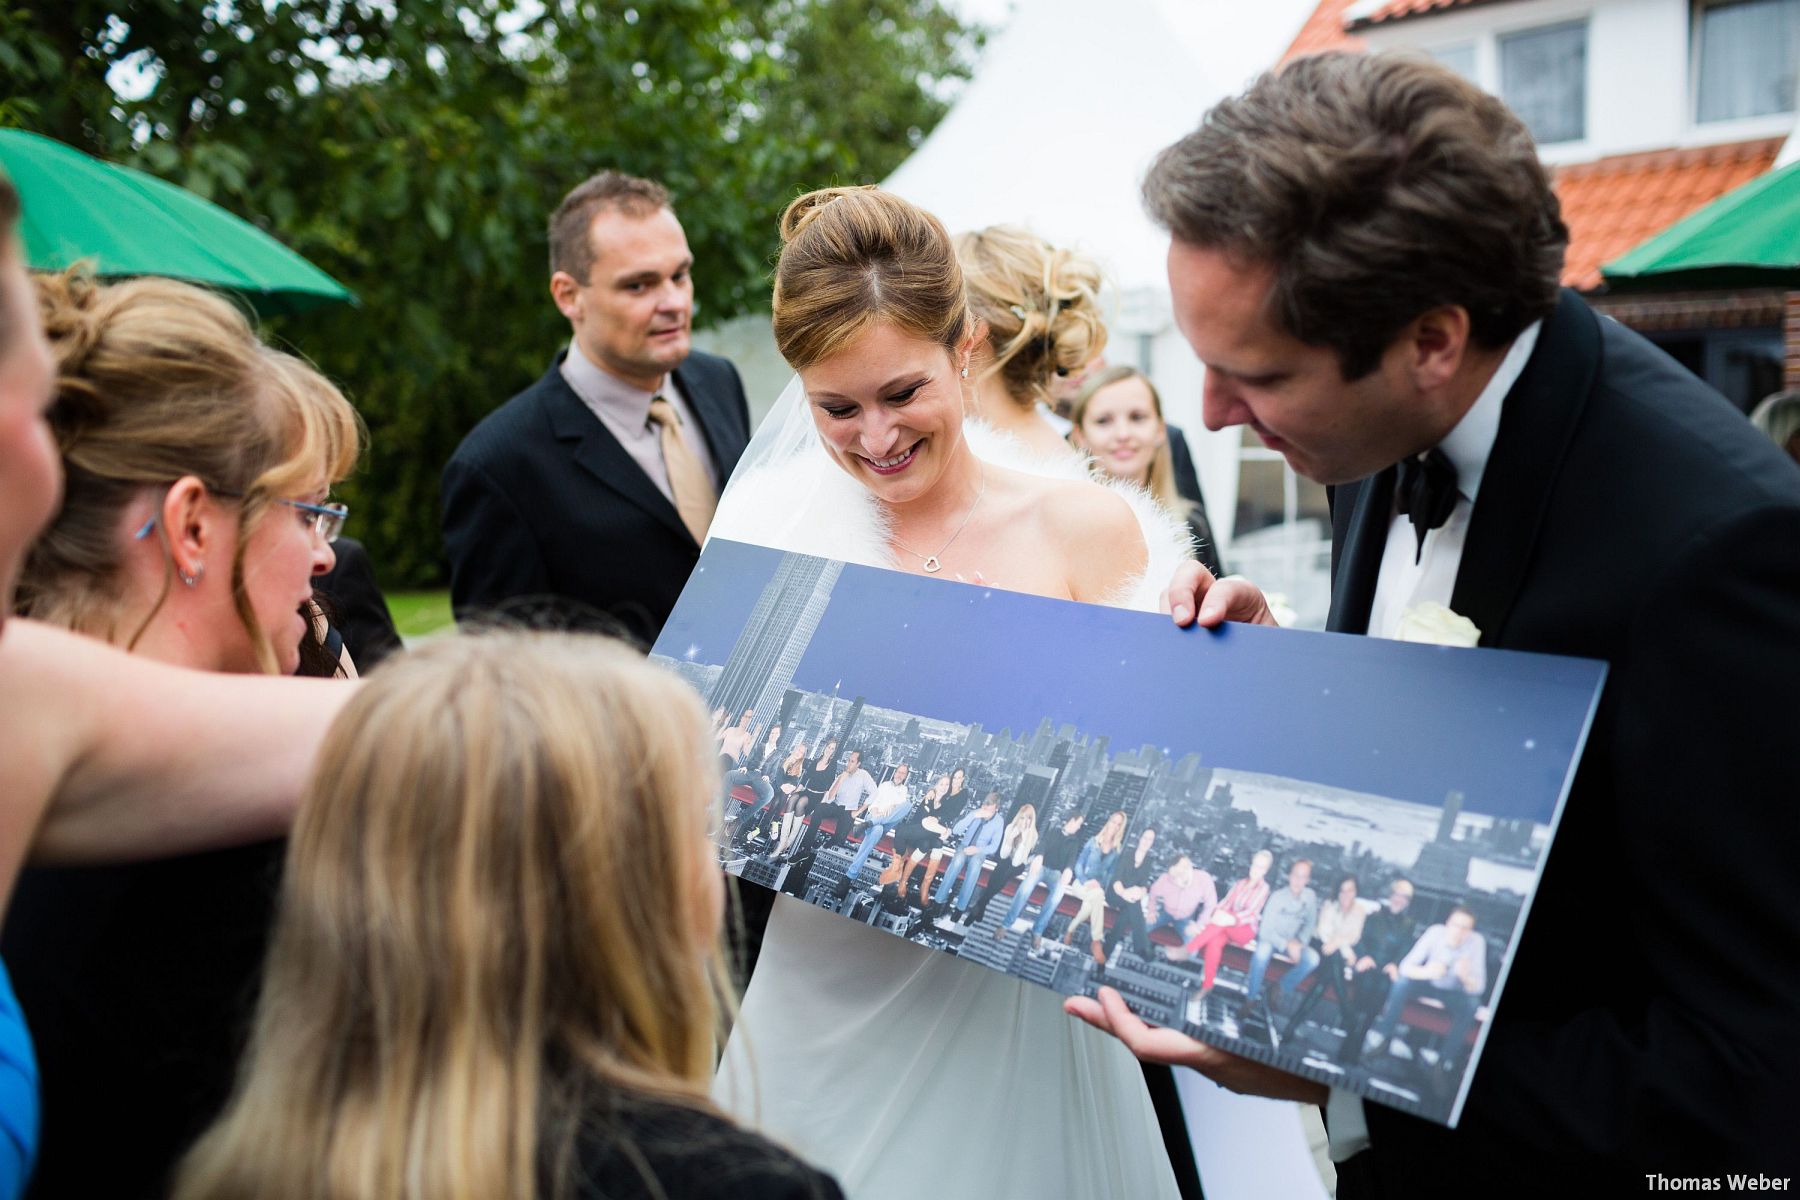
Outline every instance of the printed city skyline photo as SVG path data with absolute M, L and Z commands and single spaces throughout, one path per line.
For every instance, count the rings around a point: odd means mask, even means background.
M 1604 673 L 1594 662 L 1245 627 L 1179 631 L 1165 617 L 1063 602 L 713 540 L 652 653 L 708 701 L 726 774 L 720 861 L 730 873 L 894 935 L 1072 995 L 1114 986 L 1144 1019 L 1430 1119 L 1454 1125 L 1537 880 Z

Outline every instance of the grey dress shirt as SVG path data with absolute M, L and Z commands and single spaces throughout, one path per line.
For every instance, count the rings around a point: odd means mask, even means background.
M 618 379 L 588 360 L 573 339 L 559 370 L 570 387 L 603 424 L 661 492 L 673 502 L 674 498 L 663 457 L 659 430 L 649 419 L 650 402 L 659 394 L 667 398 L 681 420 L 680 434 L 701 464 L 716 493 L 720 485 L 710 449 L 691 408 L 675 383 L 673 373 L 666 375 L 658 392 L 645 392 Z

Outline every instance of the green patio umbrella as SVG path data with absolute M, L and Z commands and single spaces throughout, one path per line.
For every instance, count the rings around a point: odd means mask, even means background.
M 102 277 L 149 275 L 173 277 L 240 293 L 261 316 L 292 313 L 336 302 L 356 303 L 354 294 L 267 233 L 199 196 L 135 169 L 106 163 L 49 138 L 22 130 L 0 129 L 0 169 L 10 178 L 23 199 L 22 242 L 31 269 L 58 270 L 87 259 Z
M 1800 287 L 1800 162 L 1761 175 L 1727 193 L 1601 268 L 1611 291 L 1767 287 Z

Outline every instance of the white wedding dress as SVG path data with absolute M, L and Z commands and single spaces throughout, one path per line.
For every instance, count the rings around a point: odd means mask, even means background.
M 1140 1066 L 1118 1041 L 1063 1013 L 1061 995 L 781 896 L 775 902 L 757 966 L 713 1087 L 714 1099 L 733 1115 L 836 1175 L 851 1200 L 1077 1200 L 1115 1197 L 1145 1200 L 1179 1195 Z M 881 567 L 892 567 L 878 507 L 870 496 L 789 422 L 789 446 L 752 459 L 733 477 L 710 535 Z M 1149 565 L 1115 598 L 1118 606 L 1152 610 L 1179 560 L 1192 555 L 1186 527 L 1139 489 L 1120 486 L 1144 530 Z M 972 421 L 965 428 L 972 449 L 985 461 L 1046 476 L 1088 477 L 1078 456 L 1040 460 L 1003 435 Z

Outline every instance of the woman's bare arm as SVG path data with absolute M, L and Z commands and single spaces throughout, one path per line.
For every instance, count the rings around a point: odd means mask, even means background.
M 27 769 L 0 782 L 6 858 L 0 882 L 8 883 L 28 852 L 32 862 L 103 862 L 169 855 L 274 836 L 287 829 L 324 732 L 356 687 L 346 682 L 196 672 L 134 657 L 101 642 L 16 618 L 0 630 L 0 761 L 29 763 Z

